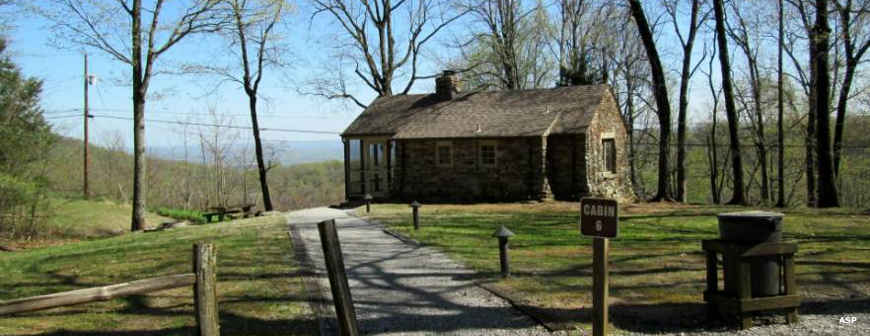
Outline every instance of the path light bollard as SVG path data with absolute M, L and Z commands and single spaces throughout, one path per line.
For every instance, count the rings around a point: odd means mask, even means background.
M 509 277 L 510 275 L 509 263 L 508 250 L 508 238 L 514 236 L 515 234 L 502 225 L 499 229 L 494 232 L 492 236 L 498 238 L 499 242 L 500 261 L 502 277 Z
M 413 225 L 415 230 L 419 230 L 419 214 L 418 210 L 421 205 L 419 202 L 415 201 L 410 204 L 411 208 L 412 206 L 413 220 Z
M 367 193 L 364 197 L 364 198 L 366 205 L 366 213 L 370 213 L 370 205 L 373 198 L 372 195 Z

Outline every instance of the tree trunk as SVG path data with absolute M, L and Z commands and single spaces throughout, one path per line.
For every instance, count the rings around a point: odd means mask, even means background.
M 267 169 L 264 162 L 262 146 L 261 142 L 256 109 L 256 92 L 251 92 L 246 90 L 249 97 L 249 105 L 251 117 L 253 137 L 254 138 L 256 157 L 258 168 L 259 178 L 263 199 L 263 203 L 265 211 L 272 211 L 273 207 L 267 181 Z
M 783 102 L 784 98 L 783 87 L 784 80 L 783 75 L 783 47 L 784 33 L 783 10 L 783 0 L 779 0 L 778 7 L 779 12 L 778 19 L 778 56 L 777 60 L 778 64 L 777 77 L 777 126 L 778 130 L 777 137 L 778 152 L 777 159 L 777 199 L 776 206 L 782 208 L 786 206 L 785 202 L 784 165 L 784 134 L 783 113 L 784 109 Z
M 678 120 L 677 151 L 677 189 L 675 195 L 677 201 L 686 202 L 687 197 L 686 182 L 686 123 L 688 103 L 688 85 L 691 75 L 691 55 L 697 30 L 697 20 L 700 4 L 698 0 L 693 0 L 691 14 L 689 35 L 683 47 L 683 56 L 681 74 Z
M 807 186 L 807 206 L 812 207 L 816 207 L 817 202 L 816 185 L 815 152 L 816 121 L 816 117 L 811 107 L 811 111 L 808 113 L 807 132 L 805 141 L 806 147 L 806 156 Z M 809 99 L 810 106 L 815 106 L 814 105 L 815 100 L 815 93 L 811 93 Z
M 670 109 L 666 82 L 662 66 L 650 28 L 639 0 L 629 0 L 632 14 L 642 40 L 650 65 L 652 75 L 654 94 L 656 102 L 660 129 L 659 146 L 658 175 L 658 191 L 652 201 L 671 200 L 672 198 L 669 190 L 670 178 L 668 173 L 669 157 L 670 153 L 669 148 L 669 141 L 671 132 Z
M 738 119 L 734 101 L 728 54 L 727 39 L 724 26 L 725 21 L 722 0 L 714 0 L 714 10 L 716 26 L 716 36 L 718 44 L 720 65 L 721 65 L 722 84 L 725 101 L 726 113 L 728 123 L 730 144 L 729 148 L 732 164 L 733 186 L 733 197 L 727 204 L 735 204 L 746 205 L 743 181 L 742 161 L 738 133 Z
M 134 161 L 133 196 L 131 231 L 143 230 L 146 224 L 144 216 L 145 206 L 145 199 L 144 182 L 146 165 L 145 158 L 145 127 L 144 123 L 145 101 L 147 90 L 147 85 L 143 76 L 142 61 L 141 14 L 141 0 L 134 0 L 132 11 L 132 59 L 133 93 Z
M 847 60 L 843 83 L 842 83 L 839 94 L 837 108 L 833 148 L 833 156 L 834 174 L 839 177 L 839 171 L 841 156 L 845 118 L 847 110 L 848 96 L 850 92 L 855 70 L 856 70 L 857 64 L 854 60 Z
M 758 159 L 760 164 L 761 174 L 760 188 L 762 202 L 767 204 L 770 200 L 768 173 L 767 151 L 764 130 L 764 121 L 761 103 L 761 92 L 759 74 L 757 63 L 755 59 L 747 55 L 750 59 L 750 68 L 755 114 L 756 112 L 756 121 L 757 125 L 756 130 L 756 146 L 759 158 Z
M 718 150 L 716 140 L 716 131 L 717 125 L 716 108 L 714 104 L 712 125 L 709 139 L 710 167 L 710 173 L 711 195 L 714 204 L 721 204 L 720 194 L 718 190 L 717 179 L 718 181 Z
M 815 145 L 817 157 L 816 159 L 818 176 L 818 192 L 817 207 L 835 207 L 839 206 L 834 176 L 831 152 L 829 116 L 830 76 L 828 65 L 829 42 L 830 28 L 828 23 L 827 0 L 816 0 L 816 20 L 811 36 L 810 43 L 815 46 L 811 52 L 811 62 L 815 64 L 813 71 L 814 85 L 811 89 L 815 92 L 816 98 L 812 108 L 816 118 L 816 141 Z
M 636 151 L 634 139 L 634 114 L 635 112 L 633 100 L 634 85 L 631 76 L 626 76 L 626 89 L 627 93 L 626 104 L 628 125 L 626 125 L 628 138 L 629 151 L 628 156 L 629 160 L 631 185 L 633 191 L 636 191 L 637 183 L 636 167 L 635 163 L 636 155 Z

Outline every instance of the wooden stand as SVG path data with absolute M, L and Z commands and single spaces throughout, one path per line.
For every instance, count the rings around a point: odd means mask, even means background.
M 780 310 L 785 310 L 787 323 L 798 322 L 797 310 L 801 301 L 800 296 L 796 294 L 796 286 L 794 270 L 794 254 L 797 250 L 797 243 L 764 243 L 753 245 L 745 245 L 718 240 L 702 240 L 702 247 L 706 254 L 707 289 L 704 293 L 704 299 L 707 303 L 708 318 L 715 318 L 719 315 L 726 316 L 737 316 L 740 321 L 741 330 L 752 327 L 752 313 L 761 311 Z M 764 297 L 751 297 L 751 263 L 753 258 L 766 256 L 779 258 L 779 263 L 782 276 L 780 282 L 780 295 Z M 717 253 L 722 255 L 725 284 L 725 290 L 719 291 L 718 286 Z

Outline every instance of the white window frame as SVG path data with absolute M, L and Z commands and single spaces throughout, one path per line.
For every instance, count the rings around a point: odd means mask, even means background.
M 478 159 L 481 167 L 493 167 L 497 166 L 498 162 L 498 146 L 497 141 L 493 140 L 488 140 L 479 142 L 478 151 Z M 486 146 L 491 146 L 493 149 L 493 163 L 486 163 L 484 159 L 483 152 L 483 148 Z
M 441 167 L 453 167 L 453 161 L 454 154 L 453 145 L 452 141 L 438 141 L 435 146 L 436 166 Z M 442 162 L 441 152 L 440 149 L 447 146 L 449 152 L 447 162 Z

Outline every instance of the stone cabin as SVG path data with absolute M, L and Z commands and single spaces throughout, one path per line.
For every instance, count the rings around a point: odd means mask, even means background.
M 454 202 L 539 200 L 553 199 L 576 200 L 584 196 L 602 196 L 628 202 L 635 200 L 630 184 L 626 129 L 608 85 L 578 86 L 528 90 L 460 92 L 456 74 L 446 70 L 436 81 L 436 93 L 382 97 L 372 102 L 341 135 L 344 146 L 346 199 L 361 199 L 366 193 L 382 199 Z

